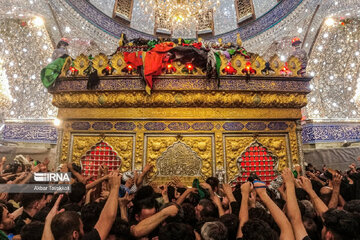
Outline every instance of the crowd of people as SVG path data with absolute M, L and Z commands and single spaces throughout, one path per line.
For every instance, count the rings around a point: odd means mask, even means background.
M 0 193 L 0 240 L 79 240 L 90 240 L 94 239 L 109 240 L 151 239 L 166 240 L 189 240 L 193 239 L 212 240 L 276 240 L 310 240 L 345 240 L 360 239 L 360 171 L 355 164 L 350 165 L 348 171 L 342 172 L 325 168 L 319 170 L 308 164 L 304 170 L 297 166 L 294 170 L 284 169 L 276 180 L 277 184 L 266 185 L 256 174 L 251 174 L 247 182 L 236 184 L 219 183 L 217 177 L 209 177 L 204 181 L 194 180 L 192 187 L 186 187 L 176 175 L 169 183 L 160 185 L 153 183 L 145 184 L 146 177 L 152 166 L 147 164 L 141 172 L 130 172 L 122 173 L 118 171 L 109 172 L 105 164 L 101 166 L 96 179 L 83 176 L 79 166 L 70 163 L 62 166 L 60 172 L 72 172 L 71 192 L 63 194 L 55 193 Z M 2 158 L 0 165 L 0 184 L 21 184 L 32 183 L 34 172 L 47 172 L 49 161 L 29 161 L 27 165 L 20 163 L 5 164 L 6 159 Z

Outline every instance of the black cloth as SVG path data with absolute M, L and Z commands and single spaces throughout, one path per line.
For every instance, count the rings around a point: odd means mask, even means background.
M 89 232 L 84 235 L 82 239 L 83 240 L 101 240 L 100 236 L 97 230 L 95 228 L 93 229 Z
M 240 204 L 238 202 L 234 201 L 230 203 L 231 211 L 232 209 L 232 214 L 236 215 L 237 217 L 239 214 L 240 208 Z
M 302 239 L 305 240 L 310 240 L 312 239 L 308 236 L 306 236 Z
M 23 211 L 23 213 L 15 219 L 15 232 L 16 234 L 20 234 L 20 232 L 22 228 L 22 227 L 26 225 L 24 221 L 25 220 L 27 219 L 32 220 L 33 218 L 25 211 Z
M 352 189 L 352 194 L 353 192 L 352 199 L 350 200 L 356 199 L 360 199 L 360 173 L 353 173 L 348 176 L 353 180 L 354 183 L 351 185 Z
M 207 67 L 207 51 L 203 49 L 198 49 L 192 46 L 185 46 L 187 47 L 181 46 L 177 46 L 168 51 L 169 56 L 170 54 L 169 60 L 175 61 L 179 60 L 182 64 L 191 63 L 196 67 L 200 68 L 204 71 L 206 71 Z

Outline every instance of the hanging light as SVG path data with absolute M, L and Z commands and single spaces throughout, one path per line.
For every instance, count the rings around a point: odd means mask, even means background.
M 140 5 L 146 12 L 150 9 L 153 10 L 155 24 L 161 28 L 165 28 L 171 30 L 185 30 L 192 26 L 196 26 L 198 22 L 197 18 L 203 14 L 212 11 L 214 12 L 221 2 L 218 0 L 159 0 L 140 0 Z

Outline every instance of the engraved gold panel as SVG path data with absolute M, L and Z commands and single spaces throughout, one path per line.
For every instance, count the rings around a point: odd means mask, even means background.
M 275 73 L 275 75 L 279 76 L 280 75 L 281 75 L 280 71 L 281 71 L 285 64 L 285 63 L 280 60 L 279 56 L 275 55 L 274 56 L 270 58 L 270 65 L 271 69 L 273 69 Z
M 212 151 L 212 140 L 211 136 L 204 137 L 202 136 L 182 136 L 179 140 L 179 137 L 173 136 L 152 136 L 147 136 L 146 157 L 145 162 L 151 164 L 155 166 L 149 176 L 150 179 L 156 182 L 166 182 L 170 180 L 170 177 L 162 176 L 156 176 L 156 173 L 159 171 L 157 161 L 166 150 L 175 143 L 179 141 L 185 144 L 200 157 L 202 162 L 201 173 L 205 178 L 213 175 L 212 168 L 213 164 L 212 163 L 213 156 Z M 194 177 L 179 175 L 185 183 L 190 185 Z M 177 166 L 172 166 L 170 167 L 174 168 Z M 169 164 L 174 164 L 174 162 Z
M 72 59 L 71 57 L 67 57 L 61 71 L 60 77 L 67 77 L 67 74 L 72 63 Z
M 292 72 L 292 76 L 296 76 L 301 77 L 301 74 L 298 74 L 298 70 L 299 71 L 302 69 L 301 64 L 302 64 L 300 60 L 297 58 L 293 56 L 291 56 L 288 60 L 288 67 L 291 72 Z
M 80 164 L 80 158 L 94 145 L 102 140 L 106 141 L 106 142 L 112 146 L 114 150 L 118 153 L 122 160 L 121 171 L 124 172 L 132 169 L 133 149 L 133 137 L 129 136 L 108 136 L 90 135 L 84 136 L 86 135 L 75 135 L 74 133 L 73 138 L 72 152 L 71 161 L 77 163 L 75 164 Z
M 106 74 L 102 72 L 108 65 L 108 58 L 105 54 L 101 53 L 98 56 L 97 54 L 93 60 L 93 66 L 97 71 L 98 76 L 103 76 Z
M 260 93 L 244 92 L 240 93 L 232 92 L 225 94 L 221 92 L 207 92 L 203 93 L 189 92 L 154 92 L 149 96 L 145 96 L 146 92 L 128 92 L 119 94 L 118 92 L 93 92 L 89 93 L 61 93 L 53 94 L 53 105 L 60 108 L 82 108 L 87 107 L 91 108 L 98 107 L 154 107 L 196 107 L 200 108 L 207 107 L 237 107 L 235 108 L 243 107 L 272 108 L 270 107 L 281 108 L 301 108 L 307 104 L 307 99 L 305 94 L 293 93 Z M 255 96 L 258 100 L 254 101 Z
M 251 67 L 255 70 L 256 70 L 256 74 L 254 75 L 258 76 L 262 76 L 263 74 L 262 75 L 262 70 L 266 68 L 265 67 L 266 62 L 261 56 L 257 55 L 253 58 L 253 59 L 251 63 Z
M 78 76 L 85 76 L 85 75 L 84 71 L 89 67 L 90 61 L 86 55 L 82 54 L 75 59 L 73 63 L 74 63 L 74 67 L 78 70 Z
M 117 52 L 113 57 L 112 55 L 111 61 L 111 65 L 114 69 L 115 70 L 113 74 L 116 75 L 124 75 L 126 74 L 122 72 L 122 69 L 126 67 L 126 63 L 124 59 L 123 53 L 121 52 Z
M 289 165 L 288 160 L 287 141 L 286 136 L 273 135 L 269 135 L 265 136 L 260 135 L 256 137 L 247 135 L 241 136 L 242 135 L 230 136 L 232 135 L 225 136 L 225 151 L 227 167 L 227 177 L 228 181 L 232 179 L 239 174 L 239 170 L 237 164 L 237 159 L 246 148 L 248 146 L 257 139 L 257 141 L 267 148 L 271 152 L 278 157 L 279 164 L 277 169 L 280 171 Z

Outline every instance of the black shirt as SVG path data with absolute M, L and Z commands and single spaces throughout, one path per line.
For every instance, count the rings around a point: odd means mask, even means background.
M 15 219 L 15 232 L 16 234 L 20 234 L 20 232 L 23 226 L 24 226 L 27 224 L 23 221 L 27 219 L 32 220 L 32 217 L 25 211 L 23 211 L 23 213 Z
M 93 228 L 95 229 L 93 229 L 89 232 L 84 235 L 82 239 L 83 240 L 101 240 L 101 239 L 97 230 L 98 229 Z

